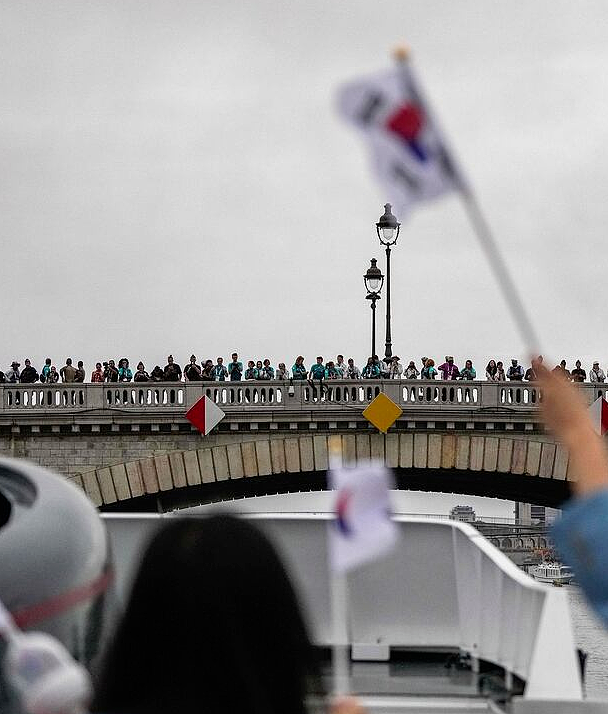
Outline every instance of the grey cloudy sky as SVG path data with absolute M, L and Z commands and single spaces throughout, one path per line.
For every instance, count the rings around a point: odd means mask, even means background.
M 232 353 L 292 363 L 296 354 L 333 356 L 339 351 L 361 363 L 369 349 L 369 314 L 361 277 L 371 257 L 381 258 L 373 230 L 385 199 L 371 175 L 360 136 L 336 117 L 333 98 L 340 83 L 389 66 L 391 48 L 404 41 L 412 47 L 420 76 L 478 194 L 537 325 L 547 355 L 608 361 L 608 347 L 603 332 L 607 163 L 608 4 L 604 0 L 584 1 L 405 0 L 283 3 L 275 1 L 75 0 L 19 0 L 0 4 L 0 160 L 4 171 L 0 195 L 2 335 L 0 365 L 29 356 L 39 365 L 48 354 L 60 366 L 68 355 L 90 367 L 95 360 L 125 355 L 151 368 L 172 352 L 181 363 L 193 352 L 200 358 Z M 403 359 L 454 354 L 458 363 L 471 355 L 480 370 L 490 356 L 506 359 L 526 354 L 482 256 L 457 197 L 422 207 L 405 222 L 394 256 L 394 349 Z
M 0 362 L 52 356 L 59 366 L 67 355 L 86 361 L 124 355 L 152 366 L 171 352 L 179 359 L 231 353 L 291 362 L 296 355 L 353 355 L 361 363 L 369 348 L 369 314 L 361 278 L 371 256 L 381 257 L 373 229 L 385 199 L 368 169 L 366 151 L 358 135 L 336 117 L 332 101 L 339 83 L 390 65 L 390 49 L 404 40 L 413 48 L 419 73 L 477 191 L 540 331 L 548 355 L 608 359 L 608 347 L 600 329 L 605 290 L 604 231 L 608 210 L 604 195 L 608 174 L 604 153 L 607 135 L 608 5 L 604 2 L 516 2 L 468 1 L 382 2 L 308 0 L 290 5 L 269 0 L 254 2 L 25 1 L 2 3 L 0 159 L 4 168 L 0 216 L 4 247 L 0 267 L 3 325 Z M 526 354 L 484 262 L 457 197 L 420 208 L 405 223 L 394 257 L 394 344 L 402 358 L 453 353 L 460 361 L 471 354 L 481 368 L 488 358 Z

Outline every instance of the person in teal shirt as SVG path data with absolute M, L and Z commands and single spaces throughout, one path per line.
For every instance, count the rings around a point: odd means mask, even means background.
M 259 375 L 258 376 L 258 371 L 255 366 L 254 360 L 249 360 L 248 367 L 245 371 L 245 380 L 257 380 Z
M 262 372 L 260 374 L 260 378 L 267 379 L 265 380 L 270 380 L 274 379 L 275 374 L 275 370 L 271 365 L 270 361 L 267 357 L 263 362 Z
M 329 361 L 326 366 L 325 371 L 325 379 L 341 379 L 342 375 L 336 366 L 333 361 Z
M 306 379 L 308 373 L 304 364 L 304 356 L 298 356 L 292 368 L 293 379 Z
M 243 370 L 243 364 L 238 359 L 238 354 L 233 352 L 232 357 L 232 361 L 228 363 L 227 369 L 230 381 L 240 381 L 242 376 Z
M 323 363 L 323 357 L 319 356 L 317 359 L 316 364 L 311 365 L 310 374 L 310 379 L 316 379 L 321 380 L 325 378 L 325 367 Z
M 123 358 L 119 360 L 118 377 L 118 381 L 125 382 L 130 382 L 133 376 L 132 371 L 129 366 L 129 362 L 127 358 Z
M 373 357 L 369 357 L 367 363 L 362 372 L 362 377 L 366 379 L 372 379 L 380 377 L 380 367 L 375 362 Z
M 464 368 L 460 371 L 460 375 L 459 380 L 474 380 L 476 377 L 476 371 L 473 366 L 471 360 L 466 360 Z

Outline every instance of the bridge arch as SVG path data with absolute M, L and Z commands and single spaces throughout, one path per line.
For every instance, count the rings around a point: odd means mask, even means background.
M 569 496 L 568 454 L 546 435 L 533 435 L 529 437 L 491 436 L 480 434 L 411 432 L 382 434 L 376 433 L 318 434 L 236 435 L 230 443 L 182 451 L 178 450 L 80 473 L 69 478 L 82 487 L 96 505 L 105 510 L 167 510 L 208 501 L 252 495 L 324 488 L 330 447 L 346 462 L 352 464 L 377 459 L 394 469 L 398 487 L 405 489 L 460 493 L 532 502 L 555 507 Z

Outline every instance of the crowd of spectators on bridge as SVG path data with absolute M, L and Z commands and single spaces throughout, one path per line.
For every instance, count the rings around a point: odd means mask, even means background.
M 452 356 L 446 355 L 442 364 L 436 366 L 433 358 L 421 356 L 419 366 L 411 359 L 404 368 L 398 356 L 381 359 L 376 355 L 369 357 L 361 370 L 351 358 L 346 359 L 339 353 L 335 360 L 326 360 L 321 356 L 308 368 L 302 355 L 298 356 L 290 369 L 281 361 L 275 369 L 269 359 L 241 361 L 237 353 L 233 353 L 230 360 L 225 364 L 222 357 L 198 361 L 196 355 L 191 355 L 189 361 L 183 368 L 169 355 L 165 366 L 156 365 L 149 373 L 140 360 L 134 372 L 127 358 L 97 362 L 88 381 L 83 361 L 79 360 L 75 368 L 70 357 L 59 370 L 48 357 L 40 371 L 25 358 L 23 369 L 16 359 L 5 372 L 0 371 L 0 383 L 46 384 L 90 382 L 95 383 L 136 382 L 194 382 L 198 381 L 287 380 L 381 379 L 409 379 L 476 380 L 479 376 L 471 360 L 467 359 L 462 367 L 458 367 Z M 544 363 L 541 355 L 526 369 L 514 358 L 506 369 L 503 362 L 490 359 L 485 367 L 485 377 L 487 381 L 533 382 L 537 380 L 538 368 Z M 606 374 L 595 360 L 588 373 L 582 368 L 580 359 L 576 361 L 573 369 L 569 370 L 565 359 L 552 370 L 558 375 L 571 382 L 605 382 Z

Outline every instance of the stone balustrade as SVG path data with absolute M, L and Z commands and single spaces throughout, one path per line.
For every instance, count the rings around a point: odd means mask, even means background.
M 477 412 L 487 411 L 504 412 L 530 418 L 537 412 L 540 390 L 536 385 L 525 383 L 500 383 L 481 381 L 357 380 L 334 380 L 324 383 L 321 391 L 317 381 L 313 387 L 308 381 L 281 382 L 274 381 L 162 383 L 69 384 L 0 385 L 0 419 L 29 415 L 41 416 L 62 413 L 76 414 L 81 413 L 111 414 L 117 411 L 142 414 L 162 412 L 174 416 L 180 416 L 205 394 L 227 413 L 272 412 L 308 412 L 311 418 L 321 418 L 336 411 L 361 410 L 382 391 L 408 413 Z M 608 387 L 601 384 L 580 384 L 580 388 L 589 404 L 608 393 Z

